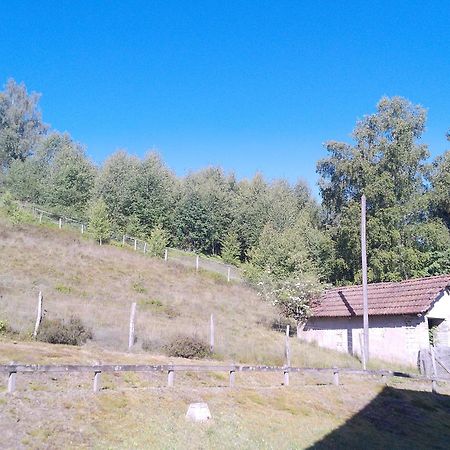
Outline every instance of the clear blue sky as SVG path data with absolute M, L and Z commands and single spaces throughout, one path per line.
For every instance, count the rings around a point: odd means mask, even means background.
M 347 140 L 357 118 L 374 111 L 375 104 L 382 95 L 402 95 L 429 108 L 428 129 L 424 139 L 434 156 L 449 147 L 443 135 L 450 126 L 450 4 L 446 1 L 224 1 L 34 1 L 7 1 L 3 3 L 0 30 L 0 80 L 3 84 L 9 76 L 26 83 L 28 89 L 43 93 L 41 104 L 45 121 L 58 130 L 70 132 L 74 138 L 87 146 L 88 154 L 97 162 L 120 147 L 141 156 L 151 147 L 159 151 L 169 166 L 179 174 L 208 165 L 219 165 L 243 178 L 261 170 L 268 178 L 285 177 L 292 181 L 301 177 L 315 184 L 315 162 L 326 154 L 322 143 L 329 139 Z

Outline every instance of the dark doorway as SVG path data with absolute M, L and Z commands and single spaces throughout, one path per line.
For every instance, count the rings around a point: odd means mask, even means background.
M 444 346 L 448 346 L 448 328 L 446 319 L 432 318 L 428 318 L 428 322 L 429 340 L 430 345 L 436 347 Z

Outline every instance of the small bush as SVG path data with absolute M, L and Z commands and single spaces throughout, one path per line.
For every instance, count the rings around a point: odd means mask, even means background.
M 177 336 L 168 343 L 163 348 L 168 356 L 179 357 L 190 359 L 199 359 L 211 356 L 210 348 L 201 340 L 195 336 Z
M 44 319 L 39 330 L 37 337 L 38 340 L 54 344 L 61 344 L 74 345 L 78 346 L 84 344 L 88 339 L 92 339 L 92 332 L 83 323 L 79 317 L 71 317 L 68 322 L 58 319 L 52 320 Z
M 297 326 L 294 320 L 281 316 L 277 318 L 272 320 L 270 324 L 270 328 L 276 331 L 283 333 L 285 333 L 287 325 L 289 325 L 290 326 L 289 333 L 290 336 L 295 336 L 296 332 Z
M 0 336 L 11 336 L 16 335 L 19 333 L 17 331 L 12 328 L 9 324 L 7 320 L 0 320 Z

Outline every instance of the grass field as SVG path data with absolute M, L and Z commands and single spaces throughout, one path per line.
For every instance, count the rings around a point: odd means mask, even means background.
M 238 374 L 235 389 L 227 388 L 227 374 L 177 374 L 175 388 L 166 388 L 166 374 L 124 374 L 102 374 L 102 390 L 97 394 L 92 393 L 92 374 L 18 374 L 17 391 L 12 396 L 5 393 L 6 377 L 0 381 L 0 448 L 20 448 L 169 449 L 301 449 L 305 448 L 326 449 L 356 448 L 379 449 L 447 449 L 450 436 L 450 399 L 448 386 L 440 386 L 440 395 L 429 393 L 429 383 L 391 379 L 386 387 L 377 379 L 342 375 L 340 387 L 332 386 L 328 377 L 292 375 L 290 387 L 283 387 L 280 374 Z M 127 354 L 94 348 L 77 348 L 39 343 L 2 341 L 3 360 L 14 357 L 35 361 L 59 363 L 93 362 L 101 358 L 105 362 L 133 362 L 164 363 L 169 359 L 161 356 Z M 190 402 L 208 402 L 213 419 L 205 424 L 194 424 L 186 421 L 184 417 Z
M 29 336 L 34 326 L 38 292 L 43 291 L 46 318 L 67 318 L 77 314 L 94 331 L 94 345 L 120 351 L 127 349 L 130 306 L 132 302 L 137 302 L 137 341 L 134 351 L 139 352 L 144 339 L 157 350 L 177 334 L 194 335 L 208 342 L 210 313 L 214 314 L 216 325 L 215 358 L 230 361 L 265 364 L 284 364 L 284 335 L 271 328 L 278 316 L 271 305 L 264 303 L 253 290 L 240 283 L 227 283 L 223 277 L 207 271 L 196 272 L 176 263 L 164 261 L 113 246 L 98 246 L 94 242 L 83 239 L 79 233 L 29 224 L 13 225 L 4 218 L 0 218 L 0 320 L 4 319 L 24 336 Z M 352 357 L 303 344 L 292 338 L 292 363 L 297 365 L 316 366 L 359 366 L 359 361 Z
M 92 374 L 18 374 L 17 391 L 11 396 L 6 393 L 6 376 L 0 380 L 0 448 L 124 448 L 190 449 L 219 448 L 269 449 L 336 448 L 447 448 L 450 437 L 450 401 L 448 385 L 438 386 L 442 395 L 431 395 L 429 383 L 392 380 L 387 388 L 377 379 L 341 375 L 341 387 L 331 386 L 330 374 L 312 375 L 291 374 L 290 387 L 283 386 L 282 374 L 258 373 L 236 374 L 236 388 L 229 389 L 227 373 L 177 374 L 175 388 L 166 388 L 166 374 L 102 374 L 102 391 L 92 394 Z M 224 278 L 206 271 L 196 272 L 174 262 L 169 263 L 113 246 L 99 246 L 83 238 L 76 232 L 31 224 L 13 225 L 4 217 L 0 217 L 0 320 L 5 320 L 21 334 L 0 338 L 0 363 L 11 362 L 49 364 L 145 363 L 152 364 L 185 363 L 189 360 L 170 358 L 158 351 L 144 352 L 140 346 L 145 339 L 155 343 L 155 349 L 179 333 L 196 335 L 207 342 L 210 313 L 216 317 L 216 351 L 211 360 L 216 361 L 282 365 L 284 361 L 284 335 L 271 327 L 277 318 L 276 311 L 242 283 L 227 283 Z M 30 337 L 35 318 L 37 294 L 42 290 L 47 318 L 79 316 L 94 330 L 94 340 L 81 347 L 74 347 L 33 342 Z M 356 358 L 303 343 L 291 337 L 292 365 L 315 367 L 361 367 Z M 191 424 L 183 418 L 190 402 L 207 401 L 214 419 L 206 424 Z M 138 303 L 137 326 L 138 340 L 132 352 L 126 352 L 130 304 Z M 373 360 L 370 366 L 413 370 Z M 206 365 L 211 359 L 195 362 Z

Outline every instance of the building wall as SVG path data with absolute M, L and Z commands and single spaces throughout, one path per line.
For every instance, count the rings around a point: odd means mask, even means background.
M 419 349 L 428 346 L 428 326 L 425 318 L 414 315 L 407 316 L 369 316 L 369 348 L 370 356 L 389 361 L 401 362 L 405 364 L 416 365 Z M 363 324 L 362 317 L 340 318 L 313 318 L 309 319 L 305 326 L 299 330 L 299 337 L 309 342 L 314 342 L 321 346 L 356 355 L 361 356 L 361 349 L 363 330 Z
M 430 310 L 426 315 L 426 319 L 432 321 L 432 319 L 445 319 L 437 326 L 436 345 L 441 346 L 450 346 L 450 325 L 449 327 L 450 319 L 450 291 L 445 291 L 439 296 L 433 306 Z

